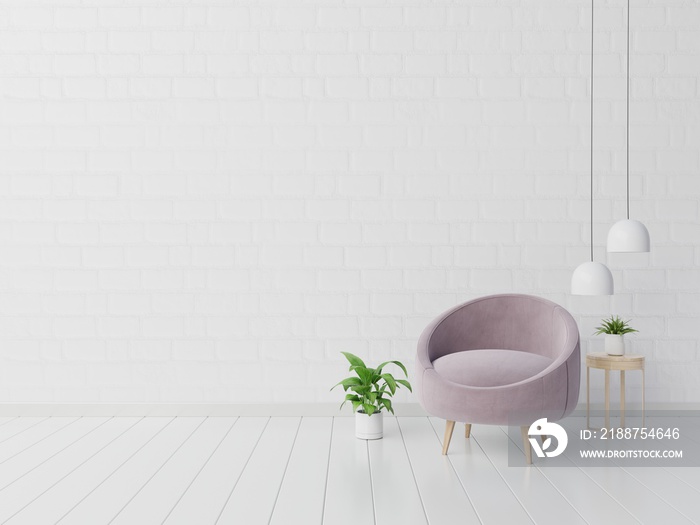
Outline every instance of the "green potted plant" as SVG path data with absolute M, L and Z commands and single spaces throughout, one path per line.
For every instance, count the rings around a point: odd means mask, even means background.
M 629 333 L 638 332 L 629 325 L 629 321 L 624 321 L 618 316 L 612 316 L 601 321 L 601 325 L 596 328 L 595 335 L 605 334 L 605 350 L 608 355 L 624 355 L 625 351 L 624 339 L 624 335 Z
M 396 379 L 389 373 L 384 372 L 384 367 L 390 364 L 398 366 L 408 378 L 407 370 L 400 361 L 387 361 L 374 368 L 370 368 L 358 357 L 348 352 L 341 352 L 350 363 L 349 370 L 355 374 L 334 385 L 331 390 L 341 385 L 346 394 L 341 407 L 347 402 L 351 403 L 355 413 L 356 429 L 356 438 L 361 439 L 379 439 L 383 437 L 383 414 L 381 410 L 385 409 L 394 414 L 391 398 L 402 385 L 412 391 L 410 383 L 404 379 Z

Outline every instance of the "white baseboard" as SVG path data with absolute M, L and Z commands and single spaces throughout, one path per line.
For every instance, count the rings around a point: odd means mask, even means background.
M 339 410 L 339 403 L 273 404 L 208 404 L 204 403 L 180 404 L 155 403 L 149 404 L 113 404 L 91 403 L 84 404 L 52 403 L 39 404 L 31 403 L 0 403 L 0 416 L 151 416 L 155 417 L 176 416 L 189 417 L 202 416 L 222 417 L 239 416 L 307 416 L 311 417 L 334 416 L 349 417 L 353 415 L 349 405 Z M 424 416 L 428 414 L 416 403 L 406 403 L 393 406 L 397 416 Z
M 200 403 L 184 404 L 152 403 L 136 404 L 80 403 L 76 404 L 66 403 L 0 403 L 0 417 L 19 416 L 149 416 L 157 417 L 174 416 L 190 417 L 203 416 L 219 417 L 234 416 L 304 416 L 313 417 L 332 416 L 349 417 L 353 414 L 347 405 L 341 412 L 338 403 L 264 404 L 234 404 Z M 647 405 L 647 411 L 656 410 L 686 412 L 700 409 L 700 403 L 656 403 Z M 428 415 L 418 403 L 403 403 L 394 406 L 397 416 L 424 416 Z M 580 404 L 571 415 L 579 417 L 586 415 L 586 404 Z M 591 404 L 591 410 L 602 413 L 604 405 Z M 627 410 L 639 410 L 642 406 L 628 405 Z M 615 417 L 618 410 L 614 407 L 610 414 Z

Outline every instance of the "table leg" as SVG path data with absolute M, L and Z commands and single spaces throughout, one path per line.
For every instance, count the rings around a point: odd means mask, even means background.
M 521 426 L 521 433 L 526 461 L 528 465 L 532 464 L 532 447 L 530 443 L 529 438 L 528 432 L 529 428 L 528 426 Z
M 620 414 L 621 419 L 620 426 L 621 428 L 625 428 L 625 371 L 621 369 L 620 374 Z
M 606 369 L 605 372 L 605 428 L 610 428 L 610 421 L 609 417 L 610 405 L 610 375 L 609 370 Z
M 586 380 L 587 394 L 587 423 L 586 428 L 590 430 L 590 367 L 587 366 Z
M 645 370 L 646 369 L 642 368 L 642 420 L 642 427 L 646 426 L 645 425 Z

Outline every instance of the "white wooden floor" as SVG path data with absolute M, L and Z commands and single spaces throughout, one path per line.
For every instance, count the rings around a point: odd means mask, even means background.
M 473 426 L 471 440 L 463 439 L 463 427 L 455 431 L 448 457 L 440 455 L 444 421 L 421 417 L 385 418 L 385 439 L 367 442 L 353 438 L 353 417 L 260 418 L 192 417 L 45 418 L 0 418 L 0 523 L 41 525 L 54 523 L 88 525 L 108 524 L 226 524 L 329 525 L 498 524 L 675 524 L 700 523 L 700 468 L 587 468 L 572 464 L 570 468 L 507 467 L 508 436 L 501 427 Z

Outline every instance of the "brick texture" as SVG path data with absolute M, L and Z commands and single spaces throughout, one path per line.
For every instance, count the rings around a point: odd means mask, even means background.
M 685 2 L 654 0 L 632 11 L 631 213 L 650 227 L 652 254 L 607 256 L 602 248 L 608 227 L 625 213 L 625 2 L 613 0 L 597 10 L 596 85 L 596 257 L 607 261 L 615 274 L 617 294 L 611 298 L 581 298 L 568 295 L 570 272 L 587 258 L 589 139 L 589 2 L 448 0 L 258 1 L 173 0 L 168 2 L 6 0 L 0 10 L 0 401 L 80 402 L 285 401 L 328 402 L 339 397 L 327 389 L 346 371 L 338 351 L 351 350 L 374 360 L 399 359 L 412 366 L 416 336 L 431 318 L 450 305 L 483 294 L 512 291 L 546 296 L 568 307 L 580 323 L 584 351 L 602 349 L 603 340 L 591 336 L 596 321 L 612 312 L 634 320 L 641 333 L 630 337 L 629 350 L 648 357 L 648 402 L 700 402 L 700 214 L 700 9 Z M 628 399 L 639 401 L 639 389 L 629 388 Z

